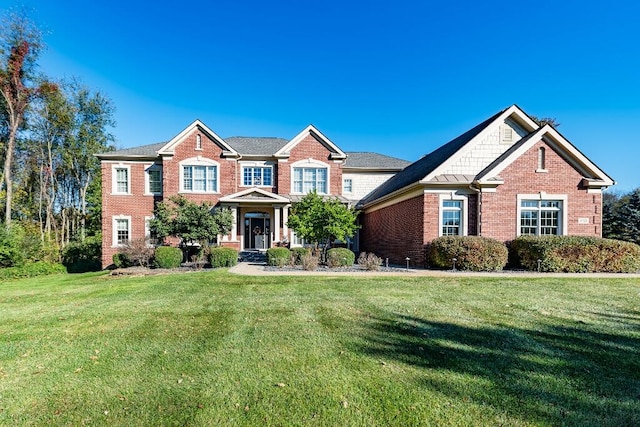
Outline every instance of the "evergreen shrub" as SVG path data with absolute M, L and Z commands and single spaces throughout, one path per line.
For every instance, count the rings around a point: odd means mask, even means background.
M 79 273 L 91 271 L 99 271 L 102 269 L 101 262 L 101 243 L 102 245 L 101 236 L 92 236 L 86 238 L 84 242 L 75 242 L 71 243 L 64 248 L 62 255 L 62 263 L 67 268 L 67 272 L 72 273 Z
M 327 265 L 332 268 L 337 267 L 348 267 L 352 266 L 355 262 L 355 254 L 350 250 L 346 248 L 332 248 L 327 251 Z
M 156 267 L 169 269 L 176 268 L 180 267 L 183 257 L 183 253 L 179 248 L 167 246 L 161 246 L 156 248 L 154 256 L 154 263 Z
M 497 271 L 501 270 L 506 266 L 508 259 L 508 250 L 505 244 L 497 240 L 489 238 L 477 236 L 445 236 L 434 239 L 428 247 L 427 252 L 427 261 L 430 266 L 437 268 L 453 268 L 453 259 L 456 258 L 455 267 L 460 270 L 477 271 Z
M 288 248 L 280 247 L 274 247 L 270 248 L 266 251 L 267 265 L 279 267 L 283 267 L 289 264 L 291 257 L 291 253 Z
M 231 267 L 237 264 L 238 257 L 238 253 L 235 249 L 227 247 L 215 247 L 210 249 L 209 254 L 209 262 L 213 268 Z
M 640 246 L 629 242 L 602 238 L 579 236 L 521 236 L 511 242 L 510 249 L 512 262 L 517 266 L 534 271 L 538 270 L 542 272 L 599 272 L 622 273 L 634 273 L 640 271 Z

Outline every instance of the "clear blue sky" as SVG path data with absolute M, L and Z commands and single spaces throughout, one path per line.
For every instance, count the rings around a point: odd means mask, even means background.
M 640 123 L 640 1 L 469 1 L 465 2 L 305 0 L 240 1 L 156 1 L 0 0 L 0 13 L 18 4 L 25 5 L 31 18 L 44 29 L 47 48 L 40 61 L 40 71 L 54 77 L 79 77 L 86 85 L 111 97 L 117 109 L 115 135 L 119 149 L 168 140 L 198 117 L 221 136 L 274 136 L 291 138 L 311 122 L 345 151 L 376 151 L 413 161 L 514 102 L 530 114 L 558 119 L 560 132 L 618 182 L 614 189 L 625 192 L 640 186 L 640 138 L 636 129 Z

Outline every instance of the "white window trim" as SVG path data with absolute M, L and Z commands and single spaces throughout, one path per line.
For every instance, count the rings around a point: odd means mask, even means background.
M 520 225 L 522 208 L 520 203 L 524 200 L 558 200 L 562 202 L 561 216 L 562 216 L 561 220 L 559 221 L 560 233 L 559 235 L 568 235 L 568 196 L 565 194 L 549 194 L 542 192 L 533 194 L 517 194 L 517 204 L 516 227 L 516 236 L 521 236 L 521 229 Z
M 308 158 L 303 160 L 292 163 L 290 167 L 290 184 L 291 194 L 298 195 L 304 195 L 308 193 L 302 192 L 294 192 L 294 176 L 295 178 L 294 169 L 297 168 L 324 168 L 327 170 L 326 179 L 326 193 L 317 193 L 320 194 L 324 194 L 328 195 L 331 194 L 330 175 L 331 170 L 329 164 L 316 160 L 312 158 Z
M 131 169 L 130 165 L 123 164 L 119 163 L 120 164 L 112 164 L 112 190 L 111 195 L 128 195 L 132 194 L 131 191 Z M 127 192 L 121 192 L 117 191 L 117 169 L 127 169 Z
M 343 193 L 348 194 L 353 194 L 353 179 L 351 178 L 343 178 Z M 347 188 L 345 184 L 348 180 L 350 183 L 349 189 L 347 191 Z
M 240 178 L 239 176 L 240 187 L 247 188 L 257 187 L 261 187 L 270 188 L 275 186 L 274 181 L 275 183 L 275 177 L 273 164 L 265 162 L 240 162 Z M 271 169 L 271 185 L 244 185 L 244 172 L 245 168 L 267 168 Z
M 128 220 L 128 230 L 129 240 L 132 240 L 132 217 L 123 215 L 112 216 L 112 247 L 116 248 L 120 247 L 124 247 L 126 245 L 118 244 L 118 237 L 117 220 Z
M 202 145 L 202 138 L 200 134 L 198 134 L 197 133 L 196 138 L 195 150 L 200 151 L 202 151 L 203 150 Z
M 145 195 L 162 195 L 163 191 L 163 186 L 162 165 L 154 163 L 154 164 L 145 165 Z M 161 185 L 160 192 L 151 192 L 150 187 L 150 171 L 160 170 L 161 174 Z
M 216 161 L 198 156 L 199 157 L 186 159 L 179 162 L 179 193 L 194 194 L 219 194 L 221 185 L 220 178 L 220 164 Z M 184 166 L 216 166 L 216 183 L 217 187 L 215 191 L 204 191 L 184 190 Z
M 460 236 L 468 236 L 468 226 L 467 222 L 468 214 L 468 198 L 463 195 L 457 195 L 453 193 L 448 194 L 441 194 L 439 198 L 439 208 L 438 231 L 438 236 L 441 237 L 443 236 L 442 230 L 443 226 L 443 201 L 462 201 L 461 222 L 460 226 L 462 233 Z

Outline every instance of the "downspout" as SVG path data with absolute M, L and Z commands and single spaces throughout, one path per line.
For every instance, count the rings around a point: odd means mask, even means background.
M 469 185 L 469 189 L 476 193 L 478 197 L 477 206 L 477 235 L 482 237 L 482 190 L 480 185 L 475 181 Z

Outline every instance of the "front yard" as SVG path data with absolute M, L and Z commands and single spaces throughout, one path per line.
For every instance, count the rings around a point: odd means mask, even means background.
M 102 274 L 52 276 L 0 284 L 0 425 L 296 425 L 365 426 L 452 425 L 457 426 L 502 425 L 640 426 L 640 279 L 477 277 L 370 277 L 280 276 L 246 277 L 215 271 L 142 277 L 112 277 Z

